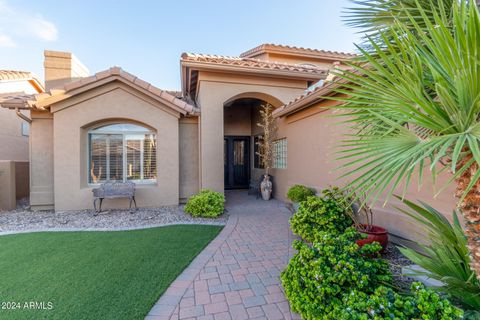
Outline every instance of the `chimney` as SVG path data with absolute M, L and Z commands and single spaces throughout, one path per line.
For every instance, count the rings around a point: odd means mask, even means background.
M 53 51 L 45 50 L 44 55 L 45 89 L 47 91 L 53 88 L 61 86 L 69 82 L 85 77 L 89 76 L 89 71 L 72 53 L 68 52 Z

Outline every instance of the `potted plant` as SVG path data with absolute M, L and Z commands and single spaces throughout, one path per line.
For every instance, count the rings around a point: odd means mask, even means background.
M 265 172 L 260 187 L 261 194 L 263 200 L 270 200 L 273 189 L 273 185 L 270 179 L 269 171 L 270 171 L 273 158 L 273 142 L 275 137 L 276 129 L 276 119 L 273 117 L 272 112 L 274 108 L 271 104 L 266 103 L 261 106 L 260 111 L 260 115 L 261 121 L 257 125 L 263 129 L 263 134 L 262 138 L 257 144 L 259 148 L 257 155 L 259 155 L 261 163 L 265 169 Z
M 292 205 L 294 209 L 295 212 L 298 211 L 299 206 L 301 202 L 306 200 L 310 196 L 314 196 L 316 193 L 316 191 L 303 185 L 301 185 L 297 184 L 288 189 L 287 195 L 288 199 L 292 201 Z
M 371 207 L 365 202 L 365 198 L 362 196 L 357 196 L 356 199 L 358 200 L 351 204 L 351 216 L 355 227 L 359 232 L 367 235 L 367 238 L 361 239 L 356 241 L 358 245 L 362 246 L 368 243 L 377 242 L 382 246 L 382 252 L 385 250 L 388 244 L 388 231 L 384 228 L 373 224 L 373 211 Z M 362 220 L 362 216 L 364 217 Z

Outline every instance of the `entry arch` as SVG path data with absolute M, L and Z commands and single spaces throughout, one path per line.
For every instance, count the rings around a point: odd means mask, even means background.
M 269 94 L 260 92 L 256 92 L 252 91 L 253 92 L 246 92 L 240 93 L 231 97 L 225 101 L 223 105 L 227 106 L 233 103 L 234 101 L 242 99 L 247 99 L 247 98 L 260 100 L 270 104 L 275 108 L 277 108 L 283 105 L 284 103 L 279 99 Z

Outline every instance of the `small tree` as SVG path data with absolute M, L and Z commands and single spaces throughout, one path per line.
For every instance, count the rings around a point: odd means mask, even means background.
M 277 129 L 276 125 L 276 121 L 272 113 L 273 109 L 274 109 L 272 105 L 268 103 L 261 105 L 260 112 L 261 121 L 257 125 L 263 129 L 263 136 L 257 143 L 259 151 L 255 153 L 260 157 L 261 163 L 265 169 L 265 174 L 268 175 L 272 164 L 273 158 L 273 142 L 275 138 Z

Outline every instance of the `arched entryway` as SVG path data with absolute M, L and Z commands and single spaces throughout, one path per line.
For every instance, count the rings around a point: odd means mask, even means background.
M 254 93 L 244 93 L 228 100 L 224 105 L 224 183 L 225 189 L 241 189 L 248 188 L 250 183 L 251 179 L 258 179 L 263 171 L 257 153 L 257 142 L 263 133 L 260 127 L 257 125 L 260 120 L 260 109 L 262 105 L 268 103 L 275 107 L 278 107 L 283 104 L 277 99 L 266 94 Z

